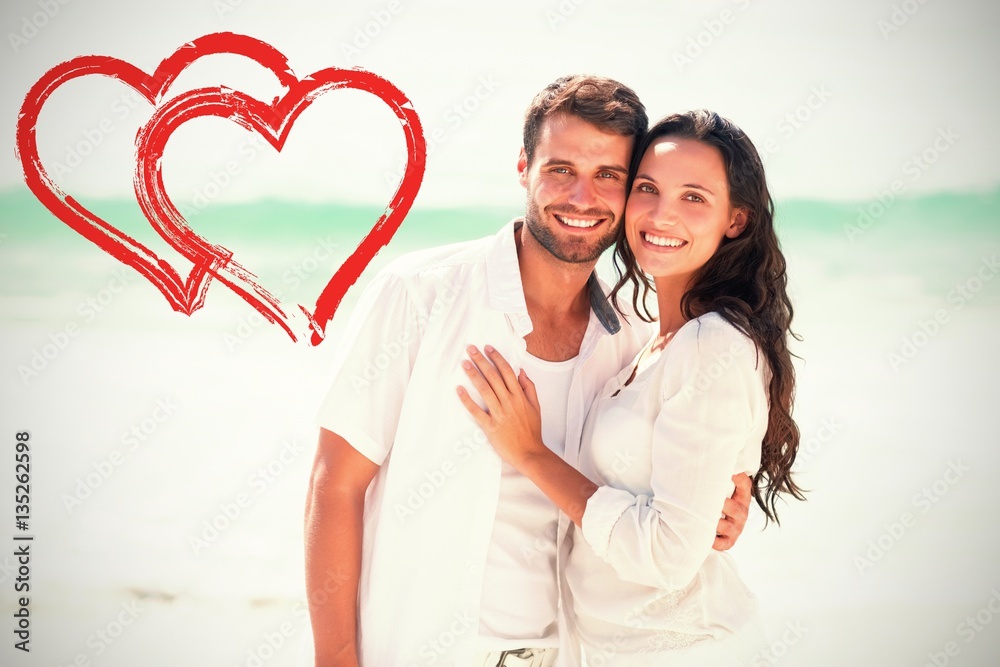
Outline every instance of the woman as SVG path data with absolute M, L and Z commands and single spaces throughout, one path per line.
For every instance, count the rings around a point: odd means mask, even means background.
M 462 388 L 458 394 L 500 455 L 536 484 L 573 521 L 571 550 L 564 572 L 574 632 L 589 665 L 743 664 L 758 647 L 755 600 L 742 583 L 729 554 L 711 550 L 721 504 L 732 488 L 731 475 L 744 471 L 753 477 L 753 495 L 769 520 L 774 518 L 778 493 L 803 498 L 790 473 L 800 438 L 790 414 L 794 380 L 787 340 L 792 309 L 786 290 L 785 263 L 772 225 L 773 207 L 759 156 L 747 136 L 729 121 L 705 110 L 669 116 L 652 127 L 635 153 L 638 159 L 614 259 L 621 275 L 612 298 L 627 284 L 634 285 L 633 308 L 644 321 L 655 321 L 645 304 L 650 288 L 656 292 L 659 331 L 630 365 L 609 381 L 590 410 L 575 468 L 542 444 L 536 392 L 523 370 L 517 375 L 494 350 L 473 351 L 465 370 L 489 409 L 484 412 Z

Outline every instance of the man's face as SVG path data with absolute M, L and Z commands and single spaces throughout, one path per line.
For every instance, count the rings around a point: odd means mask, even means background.
M 547 118 L 541 126 L 532 162 L 529 167 L 523 148 L 518 164 L 520 182 L 527 190 L 527 205 L 525 226 L 539 243 L 558 260 L 571 263 L 584 263 L 596 261 L 603 251 L 613 244 L 624 212 L 629 159 L 633 144 L 633 138 L 603 131 L 594 125 L 570 114 L 558 113 Z

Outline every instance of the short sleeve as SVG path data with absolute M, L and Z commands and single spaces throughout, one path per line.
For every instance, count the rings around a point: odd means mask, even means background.
M 716 315 L 695 323 L 670 345 L 676 346 L 663 373 L 662 402 L 653 424 L 651 495 L 635 495 L 620 489 L 601 487 L 588 501 L 582 522 L 584 537 L 598 555 L 610 563 L 624 580 L 676 591 L 686 586 L 696 575 L 712 547 L 724 500 L 732 493 L 732 475 L 740 471 L 754 474 L 759 463 L 760 445 L 768 422 L 764 360 L 750 340 Z
M 403 278 L 385 269 L 366 288 L 353 311 L 344 335 L 338 340 L 330 342 L 337 346 L 333 367 L 333 380 L 316 418 L 317 425 L 339 435 L 358 451 L 376 464 L 381 465 L 391 449 L 421 334 L 419 311 Z

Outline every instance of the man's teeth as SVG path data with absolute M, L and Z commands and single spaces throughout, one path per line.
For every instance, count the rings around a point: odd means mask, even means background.
M 676 238 L 660 237 L 654 236 L 647 233 L 643 233 L 643 238 L 648 242 L 654 245 L 665 247 L 679 247 L 687 242 Z
M 599 220 L 585 220 L 562 217 L 559 219 L 565 224 L 573 227 L 586 228 L 593 227 L 601 221 Z

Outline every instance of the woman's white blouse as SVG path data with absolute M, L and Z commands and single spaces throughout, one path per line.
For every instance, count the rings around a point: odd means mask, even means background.
M 573 547 L 565 569 L 576 622 L 585 647 L 619 628 L 624 636 L 617 646 L 626 653 L 656 653 L 660 649 L 681 648 L 708 638 L 722 639 L 738 635 L 756 621 L 756 601 L 740 579 L 730 555 L 711 549 L 723 503 L 733 490 L 732 475 L 740 471 L 755 475 L 760 463 L 761 444 L 768 422 L 767 385 L 770 377 L 765 358 L 758 353 L 752 341 L 714 312 L 687 322 L 655 359 L 647 357 L 627 386 L 635 361 L 607 383 L 591 408 L 582 437 L 579 466 L 600 488 L 588 501 L 580 529 L 573 532 Z

